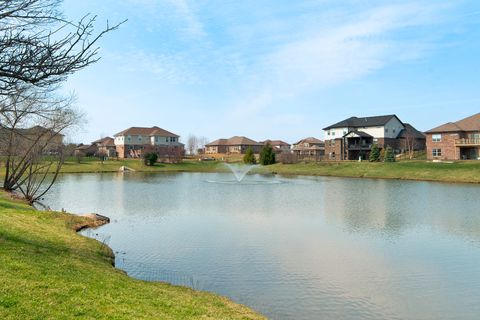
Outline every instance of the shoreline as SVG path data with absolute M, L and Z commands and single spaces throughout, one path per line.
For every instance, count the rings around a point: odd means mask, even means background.
M 188 287 L 172 285 L 165 282 L 147 282 L 130 277 L 122 270 L 115 268 L 115 255 L 110 247 L 94 239 L 78 234 L 80 230 L 99 227 L 108 223 L 110 218 L 96 214 L 78 215 L 62 212 L 38 210 L 0 188 L 0 254 L 3 259 L 0 269 L 1 295 L 6 299 L 0 299 L 0 314 L 5 318 L 30 318 L 33 313 L 40 318 L 68 318 L 79 317 L 101 319 L 173 318 L 190 319 L 204 318 L 213 319 L 266 319 L 261 314 L 244 305 L 235 302 L 228 298 L 211 292 L 194 290 Z
M 423 160 L 403 161 L 392 163 L 348 162 L 320 162 L 288 164 L 276 164 L 254 168 L 249 174 L 275 174 L 287 176 L 298 176 L 352 178 L 434 182 L 469 184 L 480 184 L 480 161 L 464 162 L 430 162 Z M 69 163 L 62 169 L 61 175 L 69 174 L 106 173 L 118 173 L 121 166 L 126 165 L 133 167 L 136 173 L 183 173 L 187 172 L 204 173 L 226 173 L 231 172 L 223 166 L 224 161 L 206 162 L 187 160 L 178 164 L 158 164 L 154 166 L 145 166 L 138 160 L 109 160 L 102 164 L 96 161 L 90 161 L 79 164 Z

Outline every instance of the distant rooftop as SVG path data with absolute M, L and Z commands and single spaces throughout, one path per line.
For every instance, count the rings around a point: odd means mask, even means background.
M 150 128 L 146 127 L 131 127 L 118 133 L 114 135 L 115 137 L 119 136 L 130 135 L 135 135 L 154 136 L 164 136 L 175 137 L 179 137 L 179 136 L 173 133 L 163 129 L 156 126 Z
M 463 119 L 456 122 L 450 122 L 429 130 L 428 129 L 427 133 L 446 132 L 470 131 L 480 131 L 480 113 L 478 113 Z
M 349 118 L 329 126 L 322 130 L 327 130 L 335 128 L 347 128 L 347 127 L 351 128 L 372 127 L 383 126 L 387 123 L 393 118 L 397 118 L 401 122 L 399 118 L 395 115 L 384 115 L 380 116 L 358 117 L 351 117 Z

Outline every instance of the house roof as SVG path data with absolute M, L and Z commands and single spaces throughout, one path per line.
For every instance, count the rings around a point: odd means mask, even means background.
M 228 139 L 218 139 L 216 140 L 211 142 L 205 145 L 206 146 L 214 146 L 227 145 L 228 143 Z
M 114 141 L 114 139 L 110 137 L 105 137 L 100 139 L 99 139 L 93 142 L 92 143 L 92 144 L 96 144 L 104 146 L 115 146 Z
M 384 115 L 380 116 L 359 117 L 361 118 L 355 117 L 351 117 L 329 126 L 322 130 L 327 130 L 335 128 L 347 128 L 372 127 L 383 126 L 387 123 L 393 118 L 397 118 L 398 121 L 403 122 L 395 115 Z
M 216 146 L 223 145 L 227 146 L 238 145 L 252 145 L 254 146 L 259 145 L 257 146 L 264 145 L 260 143 L 243 136 L 235 136 L 228 139 L 219 139 L 205 145 L 208 146 Z
M 39 126 L 38 125 L 30 128 L 23 128 L 15 129 L 17 133 L 25 135 L 32 135 L 41 134 L 41 135 L 49 133 L 53 135 L 54 136 L 64 137 L 64 135 L 54 130 Z
M 446 132 L 470 131 L 480 131 L 480 113 L 478 113 L 463 119 L 456 122 L 450 122 L 429 130 L 428 129 L 427 133 Z
M 307 143 L 312 144 L 321 144 L 325 143 L 323 141 L 313 137 L 307 137 L 309 138 L 305 138 L 293 144 L 295 145 Z
M 405 129 L 401 131 L 398 137 L 399 138 L 407 138 L 408 134 L 411 138 L 412 137 L 415 139 L 426 139 L 425 134 L 419 131 L 410 124 L 409 123 L 405 123 Z
M 179 136 L 173 133 L 163 129 L 156 126 L 150 128 L 146 127 L 131 127 L 118 133 L 114 135 L 114 137 L 128 135 L 135 135 L 154 136 L 162 136 L 179 137 Z
M 281 140 L 270 140 L 268 139 L 262 142 L 258 142 L 264 145 L 269 144 L 272 146 L 289 146 L 291 145 Z
M 369 134 L 362 131 L 357 130 L 353 130 L 344 135 L 344 137 L 350 135 L 350 134 L 354 134 L 359 137 L 366 138 L 372 138 L 373 136 Z

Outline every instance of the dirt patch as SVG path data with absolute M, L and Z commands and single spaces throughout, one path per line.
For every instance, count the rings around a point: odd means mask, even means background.
M 110 222 L 110 218 L 97 214 L 84 214 L 86 215 L 81 215 L 81 217 L 87 218 L 82 221 L 74 224 L 73 225 L 72 227 L 74 231 L 78 232 L 87 228 L 97 228 Z

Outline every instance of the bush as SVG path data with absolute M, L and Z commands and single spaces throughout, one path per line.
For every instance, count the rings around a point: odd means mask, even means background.
M 395 154 L 393 149 L 389 146 L 387 146 L 385 150 L 384 162 L 395 162 Z
M 247 164 L 256 164 L 256 159 L 252 148 L 250 147 L 248 147 L 245 154 L 243 158 L 244 163 Z
M 264 165 L 268 165 L 275 164 L 276 160 L 275 158 L 275 154 L 272 147 L 268 144 L 267 145 L 263 147 L 260 153 L 260 164 Z
M 373 145 L 370 152 L 369 159 L 370 162 L 376 162 L 380 161 L 380 149 L 379 149 L 377 144 L 373 144 Z
M 148 153 L 146 153 L 144 157 L 144 161 L 145 165 L 149 166 L 153 166 L 157 161 L 158 159 L 158 155 L 156 153 L 152 152 Z

